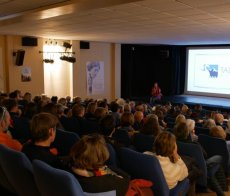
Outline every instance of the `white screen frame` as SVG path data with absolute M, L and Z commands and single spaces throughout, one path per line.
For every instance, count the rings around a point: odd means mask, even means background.
M 230 92 L 229 94 L 221 93 L 202 92 L 198 91 L 194 91 L 188 90 L 188 80 L 189 60 L 189 51 L 192 50 L 213 50 L 227 50 L 225 49 L 229 50 L 229 58 L 230 56 L 230 46 L 216 46 L 212 47 L 210 46 L 206 47 L 202 46 L 204 47 L 187 47 L 186 50 L 186 62 L 185 75 L 185 79 L 184 94 L 189 95 L 207 96 L 214 97 L 230 98 Z M 229 75 L 229 81 L 230 79 L 230 73 Z M 229 90 L 230 88 L 230 82 L 229 85 Z

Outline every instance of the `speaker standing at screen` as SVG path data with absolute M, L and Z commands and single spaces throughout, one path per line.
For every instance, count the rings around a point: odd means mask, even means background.
M 153 88 L 152 86 L 151 93 L 152 97 L 150 99 L 150 104 L 152 104 L 156 103 L 156 102 L 161 100 L 162 96 L 161 90 L 160 87 L 159 87 L 157 82 L 155 82 Z

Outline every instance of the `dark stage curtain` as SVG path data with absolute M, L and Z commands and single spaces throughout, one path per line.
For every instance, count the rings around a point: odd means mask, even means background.
M 151 95 L 151 87 L 153 86 L 154 82 L 158 82 L 161 88 L 164 95 L 171 95 L 182 94 L 184 90 L 185 74 L 185 66 L 186 48 L 179 46 L 155 45 L 137 45 L 123 44 L 121 47 L 121 96 L 124 98 L 129 98 L 133 100 L 142 99 L 140 100 L 148 101 Z

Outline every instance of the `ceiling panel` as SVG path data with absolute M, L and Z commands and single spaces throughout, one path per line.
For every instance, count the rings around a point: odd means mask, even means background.
M 65 39 L 96 41 L 104 41 L 122 43 L 183 44 L 222 43 L 229 43 L 230 37 L 230 0 L 135 0 L 96 0 L 93 5 L 91 0 L 71 0 L 67 1 L 59 0 L 42 0 L 38 1 L 24 0 L 15 0 L 11 1 L 7 4 L 1 4 L 2 0 L 0 2 L 0 34 L 9 34 L 35 36 L 40 37 Z

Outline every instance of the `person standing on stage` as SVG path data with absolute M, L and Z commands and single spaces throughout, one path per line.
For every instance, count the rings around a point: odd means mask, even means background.
M 151 93 L 152 97 L 150 99 L 150 104 L 154 104 L 156 101 L 160 101 L 162 97 L 162 95 L 160 87 L 159 87 L 157 82 L 155 82 L 153 88 L 152 86 Z

